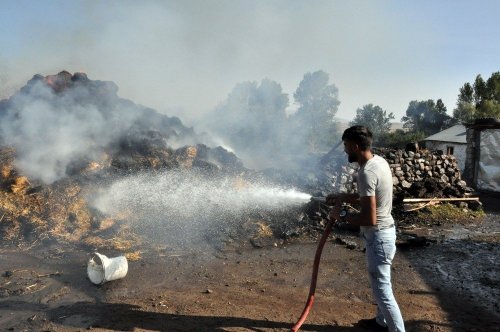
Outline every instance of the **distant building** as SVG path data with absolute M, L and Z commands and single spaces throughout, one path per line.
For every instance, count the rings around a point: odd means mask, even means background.
M 466 127 L 463 125 L 456 125 L 447 129 L 435 134 L 428 137 L 424 139 L 425 143 L 427 149 L 432 150 L 440 150 L 444 153 L 448 155 L 453 155 L 457 159 L 457 163 L 460 170 L 464 173 L 466 161 L 466 150 L 467 146 L 466 133 Z

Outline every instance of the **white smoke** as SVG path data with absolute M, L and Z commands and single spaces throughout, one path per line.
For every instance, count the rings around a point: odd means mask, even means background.
M 88 90 L 83 87 L 76 86 L 60 94 L 55 94 L 52 88 L 41 80 L 34 82 L 28 91 L 18 93 L 10 99 L 10 105 L 2 116 L 0 131 L 5 144 L 14 147 L 17 153 L 16 163 L 18 167 L 25 175 L 38 179 L 49 184 L 65 176 L 69 165 L 81 158 L 93 159 L 98 157 L 101 149 L 118 138 L 123 132 L 129 128 L 138 114 L 123 108 L 118 111 L 111 108 L 105 110 L 100 106 L 80 102 L 89 99 Z
M 12 89 L 4 90 L 5 86 L 19 88 L 35 73 L 46 75 L 65 70 L 86 72 L 89 76 L 117 82 L 122 96 L 161 111 L 175 110 L 185 123 L 189 123 L 216 106 L 238 81 L 259 81 L 263 78 L 270 77 L 280 82 L 287 93 L 293 93 L 304 73 L 320 68 L 332 74 L 343 96 L 342 112 L 344 117 L 353 116 L 356 109 L 367 103 L 377 104 L 394 113 L 403 112 L 409 100 L 421 98 L 414 91 L 432 91 L 428 97 L 437 93 L 429 81 L 417 76 L 420 88 L 411 86 L 411 94 L 402 90 L 410 74 L 399 68 L 407 68 L 407 60 L 416 58 L 415 54 L 429 54 L 415 40 L 426 40 L 428 45 L 437 45 L 431 41 L 440 37 L 435 34 L 422 36 L 428 26 L 416 19 L 423 26 L 404 29 L 394 29 L 402 23 L 406 28 L 409 22 L 403 19 L 407 13 L 398 13 L 398 6 L 368 1 L 317 1 L 312 5 L 306 1 L 148 1 L 40 1 L 35 2 L 3 1 L 0 13 L 1 40 L 0 65 L 0 99 L 9 97 Z M 392 74 L 381 73 L 382 64 L 389 64 L 398 69 Z M 453 86 L 451 100 L 444 100 L 450 106 L 456 98 L 457 88 Z M 438 10 L 429 10 L 425 13 L 443 13 Z M 390 98 L 386 97 L 388 91 L 395 91 Z M 388 102 L 401 107 L 386 107 Z

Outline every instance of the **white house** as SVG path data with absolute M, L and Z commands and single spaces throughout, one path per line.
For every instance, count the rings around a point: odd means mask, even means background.
M 466 158 L 466 149 L 467 145 L 466 134 L 466 127 L 460 124 L 451 127 L 440 132 L 430 136 L 424 139 L 427 149 L 434 150 L 442 150 L 446 154 L 455 156 L 459 169 L 464 173 Z

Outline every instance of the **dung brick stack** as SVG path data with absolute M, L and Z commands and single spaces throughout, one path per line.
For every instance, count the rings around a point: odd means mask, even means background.
M 456 158 L 452 155 L 446 155 L 438 152 L 425 150 L 417 152 L 398 150 L 377 150 L 376 153 L 384 157 L 390 165 L 393 176 L 394 189 L 395 193 L 407 192 L 414 197 L 425 197 L 429 194 L 433 196 L 459 196 L 464 194 L 468 188 L 466 182 L 461 179 L 461 173 L 458 167 Z M 418 183 L 423 183 L 423 187 L 417 184 Z M 439 193 L 444 190 L 443 194 Z
M 446 155 L 436 151 L 422 150 L 417 152 L 391 149 L 373 149 L 374 153 L 383 157 L 389 164 L 393 175 L 394 193 L 396 198 L 413 197 L 463 197 L 466 192 L 472 191 L 462 179 L 460 171 L 458 167 L 456 158 L 452 155 Z M 334 186 L 338 192 L 345 192 L 349 193 L 356 192 L 357 188 L 356 178 L 357 172 L 356 164 L 348 164 L 344 163 L 337 168 L 340 170 L 338 174 L 333 180 Z

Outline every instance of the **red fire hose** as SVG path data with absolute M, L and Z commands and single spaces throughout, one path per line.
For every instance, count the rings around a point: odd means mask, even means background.
M 297 332 L 305 321 L 314 302 L 315 292 L 320 260 L 323 248 L 326 241 L 331 231 L 334 222 L 333 220 L 329 220 L 326 225 L 322 236 L 318 244 L 316 252 L 313 266 L 313 270 L 308 299 L 302 314 L 296 324 L 292 327 L 291 331 Z

